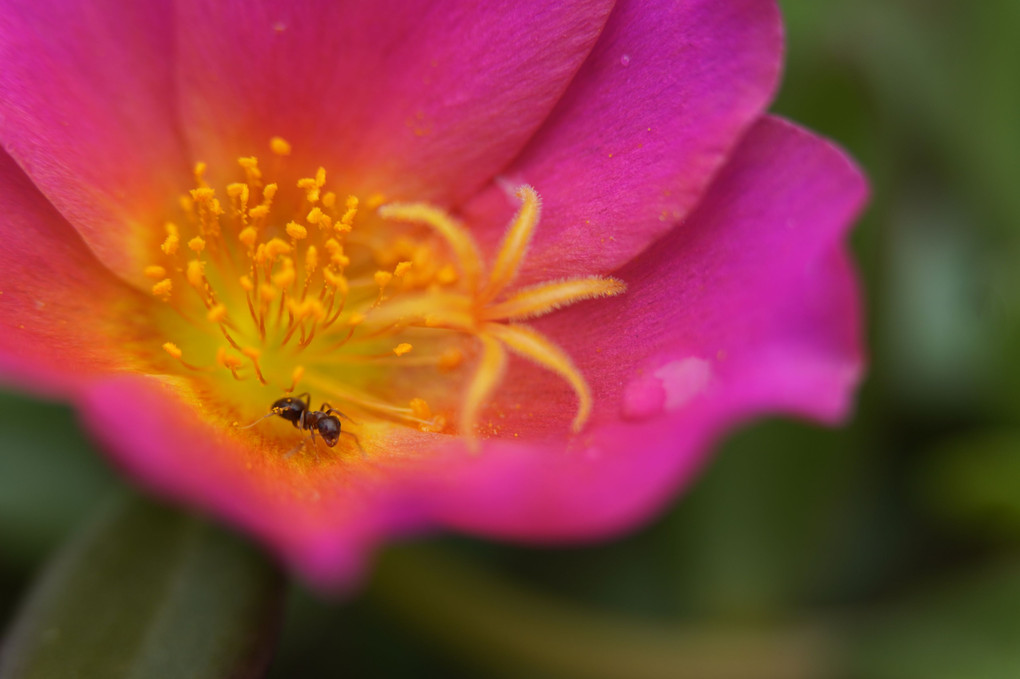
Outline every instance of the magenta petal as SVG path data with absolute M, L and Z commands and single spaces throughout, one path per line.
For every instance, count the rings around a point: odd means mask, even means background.
M 0 379 L 17 383 L 33 392 L 56 396 L 64 395 L 75 386 L 100 374 L 129 367 L 133 359 L 124 355 L 120 343 L 122 331 L 115 317 L 118 304 L 135 294 L 95 259 L 77 233 L 39 192 L 12 159 L 0 150 L 0 233 L 3 245 L 0 249 Z
M 526 268 L 533 274 L 525 279 L 608 271 L 626 262 L 654 239 L 685 218 L 744 131 L 762 111 L 774 92 L 780 67 L 782 44 L 780 16 L 773 2 L 762 0 L 667 2 L 653 0 L 619 2 L 593 52 L 548 120 L 504 175 L 508 184 L 530 183 L 544 198 L 543 221 Z M 499 238 L 509 207 L 501 189 L 493 187 L 466 206 L 469 221 L 489 228 L 483 238 Z
M 323 163 L 340 185 L 358 191 L 449 202 L 471 195 L 516 154 L 549 112 L 594 44 L 612 4 L 607 0 L 544 0 L 523 5 L 511 0 L 471 3 L 448 3 L 431 0 L 364 0 L 355 2 L 182 2 L 178 15 L 183 116 L 193 150 L 207 160 L 223 161 L 265 150 L 270 136 L 279 135 L 293 142 L 296 159 L 310 172 Z
M 171 18 L 165 2 L 124 3 L 113 0 L 80 3 L 49 0 L 5 1 L 0 8 L 0 131 L 0 142 L 60 211 L 77 228 L 102 261 L 129 278 L 137 276 L 131 250 L 138 223 L 166 206 L 179 189 L 168 182 L 172 173 L 188 172 L 177 130 L 173 100 Z
M 625 296 L 585 306 L 578 305 L 548 318 L 540 327 L 569 349 L 591 382 L 598 402 L 591 423 L 569 450 L 522 451 L 505 442 L 494 442 L 465 473 L 435 472 L 430 499 L 438 521 L 464 530 L 528 539 L 560 539 L 596 536 L 623 529 L 649 516 L 694 474 L 715 438 L 737 424 L 765 414 L 788 413 L 834 422 L 845 415 L 862 366 L 858 293 L 842 240 L 867 195 L 863 178 L 838 149 L 783 121 L 766 118 L 751 130 L 690 219 L 617 274 L 631 285 Z M 543 403 L 516 415 L 541 430 L 544 411 L 569 408 L 570 392 L 542 373 L 517 371 L 502 403 Z
M 842 245 L 844 236 L 866 193 L 862 177 L 839 150 L 787 123 L 767 118 L 752 129 L 691 218 L 618 274 L 631 285 L 624 297 L 578 305 L 549 317 L 541 327 L 569 350 L 591 380 L 598 404 L 588 429 L 565 445 L 574 399 L 559 379 L 519 364 L 499 395 L 508 431 L 522 430 L 522 438 L 488 439 L 477 456 L 446 436 L 407 433 L 409 445 L 394 445 L 378 456 L 345 455 L 309 474 L 270 455 L 238 447 L 170 384 L 151 378 L 113 378 L 90 390 L 82 404 L 86 421 L 128 471 L 165 495 L 199 505 L 242 526 L 267 542 L 307 579 L 324 586 L 356 577 L 369 551 L 389 536 L 441 526 L 482 534 L 529 540 L 583 539 L 609 534 L 645 519 L 694 473 L 715 438 L 737 423 L 765 413 L 792 413 L 832 421 L 844 415 L 861 369 L 857 291 Z M 127 408 L 138 427 L 117 427 Z

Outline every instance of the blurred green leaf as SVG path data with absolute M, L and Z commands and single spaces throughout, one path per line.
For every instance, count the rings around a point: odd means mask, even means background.
M 5 565 L 27 573 L 64 541 L 82 518 L 100 505 L 118 483 L 101 455 L 92 447 L 79 430 L 70 407 L 0 392 L 0 557 Z
M 206 523 L 133 496 L 120 497 L 58 553 L 26 600 L 0 656 L 0 679 L 51 679 L 55 677 L 157 679 L 162 678 L 217 679 L 261 676 L 273 646 L 281 604 L 282 579 L 276 569 L 242 540 Z
M 884 607 L 871 613 L 860 627 L 847 676 L 863 679 L 1003 679 L 1020 676 L 1020 568 L 1020 564 L 1015 561 L 963 576 L 919 593 L 895 607 Z
M 1020 538 L 1020 431 L 1014 430 L 980 432 L 957 438 L 943 444 L 931 454 L 927 473 L 922 477 L 921 490 L 925 500 L 934 512 L 972 534 L 976 531 L 984 536 L 1015 539 Z

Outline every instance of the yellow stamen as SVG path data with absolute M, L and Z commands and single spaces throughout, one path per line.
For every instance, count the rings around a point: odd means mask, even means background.
M 165 352 L 175 359 L 180 359 L 183 354 L 182 350 L 175 344 L 170 342 L 165 342 L 162 346 Z
M 160 281 L 153 285 L 152 290 L 153 295 L 167 301 L 171 298 L 173 284 L 171 279 L 167 278 Z
M 281 137 L 275 136 L 270 139 L 270 146 L 271 150 L 275 155 L 282 156 L 288 156 L 291 154 L 292 148 L 291 144 Z
M 227 315 L 227 307 L 223 304 L 218 304 L 209 309 L 206 317 L 209 321 L 217 324 L 223 321 Z
M 296 240 L 301 240 L 307 238 L 308 232 L 304 226 L 292 221 L 286 225 L 285 230 L 290 237 Z
M 501 344 L 488 335 L 480 335 L 479 339 L 482 345 L 482 352 L 477 369 L 465 395 L 460 418 L 460 433 L 467 441 L 470 450 L 477 451 L 478 445 L 475 427 L 479 411 L 489 398 L 503 378 L 506 366 L 506 353 Z
M 410 343 L 401 343 L 393 348 L 393 352 L 397 357 L 402 356 L 410 352 L 413 348 Z
M 379 208 L 379 215 L 384 219 L 422 224 L 433 228 L 449 243 L 455 254 L 469 290 L 476 290 L 481 271 L 481 260 L 477 245 L 463 226 L 440 209 L 424 203 L 392 203 Z
M 197 253 L 202 252 L 205 248 L 206 244 L 204 239 L 198 236 L 197 236 L 189 240 L 188 245 L 189 249 Z
M 522 199 L 522 205 L 512 221 L 502 242 L 487 285 L 482 294 L 482 300 L 488 300 L 494 297 L 513 281 L 522 263 L 540 216 L 540 199 L 532 186 L 522 185 L 515 194 Z
M 578 398 L 578 409 L 571 428 L 578 433 L 589 417 L 592 407 L 592 397 L 587 383 L 570 358 L 563 350 L 548 339 L 530 327 L 522 325 L 506 325 L 499 323 L 490 323 L 485 326 L 483 332 L 490 334 L 518 354 L 558 374 L 570 384 Z
M 619 295 L 626 290 L 626 285 L 617 279 L 593 277 L 545 283 L 523 289 L 503 302 L 489 306 L 483 311 L 483 317 L 488 320 L 518 320 L 537 317 L 583 300 Z
M 197 260 L 190 260 L 187 265 L 186 273 L 186 277 L 189 283 L 194 287 L 198 289 L 204 289 L 204 262 Z
M 144 272 L 146 277 L 154 279 L 162 279 L 166 277 L 166 270 L 164 267 L 156 265 L 153 265 L 145 267 Z

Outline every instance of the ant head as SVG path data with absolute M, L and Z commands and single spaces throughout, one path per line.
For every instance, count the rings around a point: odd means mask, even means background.
M 335 446 L 339 439 L 341 431 L 341 422 L 336 416 L 330 415 L 319 418 L 315 426 L 318 432 L 326 444 L 330 447 Z
M 271 412 L 293 423 L 299 422 L 302 414 L 306 409 L 305 403 L 298 399 L 291 397 L 284 397 L 274 402 L 271 407 Z

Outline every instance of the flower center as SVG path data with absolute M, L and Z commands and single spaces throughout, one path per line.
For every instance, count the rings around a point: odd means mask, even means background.
M 207 392 L 236 405 L 239 416 L 264 413 L 279 395 L 306 391 L 355 419 L 382 420 L 432 433 L 458 434 L 475 444 L 480 410 L 496 391 L 505 373 L 507 349 L 560 375 L 575 392 L 579 403 L 572 427 L 578 432 L 591 412 L 592 396 L 585 380 L 563 349 L 522 322 L 584 299 L 620 294 L 626 286 L 614 278 L 591 277 L 563 280 L 517 289 L 511 287 L 539 219 L 540 199 L 532 187 L 522 186 L 515 193 L 522 202 L 490 267 L 484 265 L 480 251 L 467 229 L 443 209 L 424 203 L 387 203 L 382 195 L 363 197 L 335 193 L 328 186 L 325 168 L 295 181 L 268 182 L 256 157 L 239 158 L 238 180 L 217 190 L 206 181 L 206 164 L 196 163 L 193 188 L 180 197 L 178 218 L 165 224 L 166 235 L 144 273 L 153 281 L 152 294 L 166 304 L 156 323 L 166 335 L 165 353 Z M 290 144 L 276 137 L 270 143 L 273 170 L 285 177 Z

